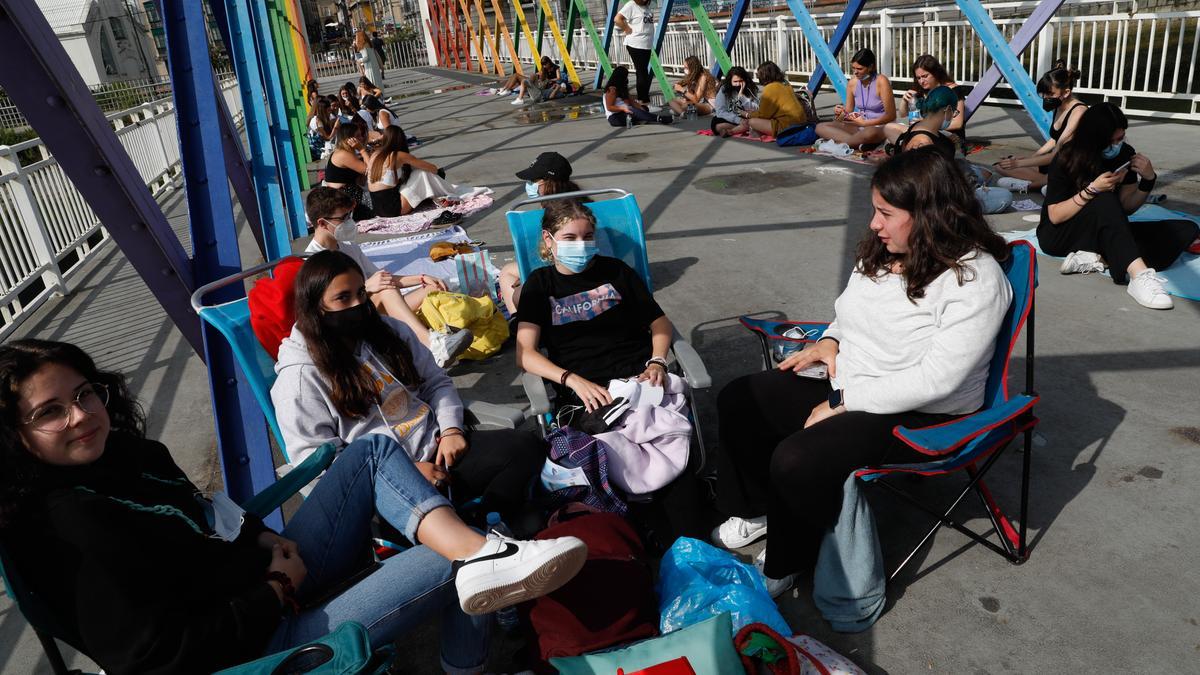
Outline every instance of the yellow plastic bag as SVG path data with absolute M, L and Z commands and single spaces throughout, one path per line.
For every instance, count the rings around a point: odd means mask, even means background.
M 420 309 L 421 315 L 432 329 L 443 331 L 448 327 L 470 329 L 475 338 L 461 359 L 480 360 L 497 353 L 509 336 L 508 324 L 489 297 L 472 297 L 462 294 L 439 291 L 434 291 L 425 296 Z

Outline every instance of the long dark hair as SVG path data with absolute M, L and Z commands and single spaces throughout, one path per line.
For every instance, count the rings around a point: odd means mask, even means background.
M 326 99 L 318 97 L 313 108 L 313 113 L 322 134 L 327 136 L 332 134 L 333 128 L 333 122 L 331 118 L 330 105 Z
M 88 354 L 74 344 L 25 338 L 0 346 L 0 527 L 8 526 L 19 511 L 21 502 L 34 490 L 42 463 L 27 450 L 18 432 L 21 422 L 18 410 L 19 388 L 24 381 L 45 365 L 56 364 L 75 370 L 87 381 L 106 385 L 109 398 L 106 407 L 113 432 L 122 432 L 143 439 L 145 432 L 145 418 L 142 408 L 128 390 L 126 379 L 121 373 L 100 370 Z
M 610 87 L 615 88 L 618 100 L 629 98 L 628 69 L 626 66 L 616 66 L 613 70 L 605 85 L 605 92 Z
M 1038 94 L 1044 96 L 1052 94 L 1052 87 L 1060 90 L 1073 89 L 1081 74 L 1079 70 L 1072 68 L 1063 60 L 1057 60 L 1051 70 L 1047 71 L 1038 81 L 1036 88 Z
M 339 90 L 338 95 L 340 99 L 344 93 L 353 109 L 351 112 L 356 111 L 361 107 L 359 99 L 357 95 L 357 89 L 352 82 L 346 82 Z
M 337 275 L 352 271 L 362 275 L 362 270 L 354 260 L 341 251 L 327 250 L 315 254 L 305 261 L 295 280 L 295 304 L 296 326 L 306 341 L 308 350 L 318 370 L 330 385 L 332 402 L 339 413 L 347 417 L 365 417 L 374 405 L 381 403 L 380 394 L 372 377 L 354 356 L 360 341 L 370 346 L 393 376 L 406 386 L 415 387 L 423 381 L 417 373 L 410 348 L 381 318 L 369 300 L 364 300 L 370 307 L 370 318 L 359 335 L 349 336 L 338 333 L 323 323 L 322 297 L 329 285 Z
M 1128 129 L 1128 120 L 1120 108 L 1110 102 L 1103 102 L 1090 106 L 1080 117 L 1074 135 L 1059 148 L 1055 161 L 1059 169 L 1070 179 L 1077 189 L 1082 189 L 1104 171 L 1102 163 L 1102 150 L 1111 144 L 1113 136 L 1118 129 Z
M 959 260 L 973 251 L 986 251 L 999 261 L 1007 258 L 1007 247 L 1003 238 L 991 230 L 983 216 L 981 207 L 966 179 L 955 163 L 930 146 L 896 155 L 878 168 L 870 183 L 890 205 L 910 213 L 913 221 L 908 240 L 908 252 L 903 254 L 890 253 L 880 238 L 872 231 L 857 245 L 857 270 L 870 278 L 890 273 L 893 263 L 901 263 L 908 298 L 914 302 L 924 296 L 926 287 L 948 269 L 953 270 L 960 285 L 969 280 L 966 267 Z
M 912 89 L 918 93 L 922 91 L 920 84 L 919 85 L 916 70 L 920 69 L 929 73 L 937 82 L 932 89 L 937 86 L 951 83 L 952 79 L 947 70 L 936 58 L 929 54 L 920 55 L 913 63 L 911 72 L 912 84 Z
M 851 59 L 851 63 L 856 63 L 863 67 L 870 68 L 873 76 L 878 72 L 876 68 L 877 59 L 875 54 L 870 48 L 863 48 L 854 53 Z
M 409 152 L 405 134 L 400 127 L 390 125 L 382 132 L 382 143 L 372 156 L 368 169 L 368 181 L 373 182 L 379 182 L 385 166 L 389 161 L 393 162 L 393 170 L 397 170 L 394 164 L 394 154 L 398 152 Z M 410 163 L 403 163 L 398 170 L 397 186 L 405 184 L 412 171 Z
M 752 98 L 758 98 L 758 89 L 752 78 L 746 70 L 746 69 L 740 66 L 734 66 L 729 71 L 723 81 L 722 88 L 726 97 L 730 99 L 736 96 L 739 89 L 732 84 L 732 78 L 735 76 L 740 76 L 745 84 L 744 88 L 744 92 Z

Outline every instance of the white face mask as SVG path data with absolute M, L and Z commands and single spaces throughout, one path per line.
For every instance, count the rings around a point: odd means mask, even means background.
M 355 241 L 357 236 L 357 227 L 355 222 L 352 217 L 348 215 L 341 223 L 336 226 L 334 233 L 334 237 L 339 241 Z

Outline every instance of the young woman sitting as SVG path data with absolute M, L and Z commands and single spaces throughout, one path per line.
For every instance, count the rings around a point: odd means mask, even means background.
M 311 154 L 315 158 L 324 158 L 327 151 L 332 153 L 332 143 L 336 129 L 340 125 L 339 121 L 332 112 L 328 100 L 319 96 L 315 101 L 313 113 L 308 122 Z
M 364 130 L 356 124 L 340 124 L 334 134 L 334 147 L 325 166 L 323 185 L 344 192 L 355 204 L 353 215 L 356 220 L 366 220 L 375 217 L 373 210 L 365 205 L 364 190 L 366 183 L 367 166 L 362 154 L 365 150 L 366 143 Z
M 382 132 L 391 127 L 401 128 L 397 115 L 383 104 L 379 98 L 373 95 L 368 95 L 362 98 L 363 109 L 368 111 L 374 131 Z
M 99 370 L 89 356 L 73 344 L 22 339 L 0 346 L 0 536 L 12 558 L 6 562 L 37 595 L 77 648 L 109 673 L 209 673 L 316 640 L 348 620 L 365 625 L 373 648 L 389 645 L 415 627 L 441 615 L 441 667 L 448 672 L 481 672 L 487 658 L 490 616 L 477 616 L 550 591 L 568 581 L 582 565 L 587 549 L 577 538 L 519 542 L 495 534 L 485 536 L 466 526 L 391 436 L 369 435 L 345 447 L 279 534 L 220 494 L 210 500 L 179 468 L 164 445 L 145 438 L 144 416 L 120 374 Z M 370 540 L 370 521 L 376 512 L 415 543 L 357 581 Z
M 785 129 L 808 122 L 804 109 L 782 70 L 774 62 L 766 61 L 757 68 L 756 76 L 762 88 L 758 108 L 753 111 L 742 111 L 741 116 L 746 119 L 751 130 L 765 136 L 776 136 Z
M 572 167 L 568 160 L 557 152 L 546 152 L 538 155 L 534 162 L 529 166 L 515 173 L 517 177 L 525 181 L 525 193 L 529 199 L 568 192 L 580 191 L 580 187 L 570 179 L 572 172 Z M 522 287 L 520 279 L 519 268 L 515 261 L 505 265 L 500 272 L 499 282 L 502 299 L 511 317 L 516 315 Z
M 1127 119 L 1120 109 L 1111 103 L 1099 103 L 1084 111 L 1071 139 L 1063 143 L 1050 166 L 1046 194 L 1037 233 L 1042 250 L 1050 255 L 1067 256 L 1060 268 L 1062 274 L 1101 272 L 1108 269 L 1115 284 L 1128 284 L 1127 291 L 1142 306 L 1153 309 L 1172 309 L 1173 303 L 1157 270 L 1166 269 L 1197 240 L 1198 225 L 1186 219 L 1130 223 L 1128 216 L 1139 209 L 1155 186 L 1157 174 L 1149 158 L 1137 152 L 1126 141 Z
M 709 126 L 715 136 L 726 137 L 746 133 L 749 129 L 749 123 L 740 115 L 743 111 L 752 112 L 758 109 L 758 89 L 745 69 L 739 66 L 733 66 L 718 89 L 714 103 L 714 116 Z
M 713 532 L 713 542 L 728 548 L 742 547 L 772 532 L 759 559 L 772 596 L 787 590 L 798 572 L 812 570 L 824 533 L 835 524 L 842 501 L 842 486 L 852 470 L 876 464 L 924 461 L 929 458 L 903 444 L 891 431 L 898 425 L 920 427 L 941 423 L 975 411 L 982 405 L 989 366 L 1001 323 L 1013 296 L 999 261 L 1007 256 L 1006 242 L 989 227 L 969 186 L 954 163 L 929 147 L 899 154 L 878 168 L 871 182 L 874 215 L 856 253 L 857 261 L 847 286 L 834 305 L 835 318 L 819 341 L 782 361 L 778 368 L 735 379 L 719 393 L 718 509 L 731 517 Z M 795 374 L 817 363 L 827 366 L 829 379 L 813 379 Z
M 885 134 L 888 142 L 895 143 L 897 137 L 906 130 L 908 125 L 919 119 L 920 100 L 938 87 L 944 86 L 956 91 L 958 86 L 953 80 L 944 66 L 933 55 L 926 54 L 918 57 L 913 63 L 911 76 L 913 81 L 911 88 L 905 91 L 899 104 L 897 112 L 898 120 L 885 126 Z M 957 108 L 957 115 L 949 128 L 945 130 L 961 140 L 965 134 L 965 104 L 960 94 L 960 101 Z
M 1004 186 L 1020 189 L 1039 189 L 1046 184 L 1050 166 L 1060 146 L 1070 140 L 1087 105 L 1074 96 L 1073 89 L 1080 75 L 1079 71 L 1068 67 L 1064 61 L 1058 61 L 1052 70 L 1043 75 L 1037 84 L 1037 92 L 1042 98 L 1044 110 L 1054 112 L 1050 132 L 1050 137 L 1033 155 L 1025 157 L 1008 157 L 995 163 L 994 167 L 1002 175 L 1018 181 Z
M 877 71 L 875 53 L 869 49 L 861 49 L 853 55 L 851 62 L 853 85 L 847 92 L 845 105 L 837 105 L 834 109 L 835 121 L 818 123 L 815 130 L 818 138 L 827 138 L 854 148 L 882 143 L 886 138 L 884 127 L 896 119 L 895 101 L 890 79 Z
M 406 216 L 426 200 L 432 200 L 437 207 L 451 206 L 477 195 L 491 192 L 488 188 L 461 186 L 445 180 L 445 170 L 427 161 L 420 159 L 410 153 L 402 128 L 394 125 L 384 130 L 380 147 L 371 155 L 368 175 L 372 198 L 378 193 L 383 201 L 376 209 L 377 216 Z M 433 222 L 440 225 L 456 222 L 461 219 L 461 215 L 448 211 Z
M 527 101 L 525 97 L 530 87 L 537 91 L 531 92 L 529 98 L 533 100 L 535 93 L 538 98 L 542 97 L 542 92 L 548 89 L 559 79 L 559 67 L 549 56 L 543 55 L 540 61 L 540 68 L 533 76 L 527 77 L 515 72 L 506 81 L 497 95 L 506 95 L 511 92 L 516 92 L 516 97 L 511 105 L 524 105 Z
M 365 76 L 360 76 L 357 85 L 357 94 L 360 99 L 365 99 L 368 95 L 383 99 L 384 95 L 383 90 L 374 84 L 370 79 Z
M 307 259 L 296 277 L 296 326 L 280 346 L 272 397 L 288 453 L 297 463 L 325 442 L 343 446 L 374 433 L 395 439 L 431 484 L 440 489 L 450 485 L 456 505 L 481 497 L 480 516 L 496 510 L 515 526 L 525 512 L 527 490 L 546 459 L 542 442 L 530 433 L 508 430 L 469 431 L 463 422 L 464 408 L 452 381 L 406 324 L 378 313 L 369 298 L 362 272 L 353 259 L 340 252 L 326 251 Z
M 628 80 L 628 69 L 624 66 L 616 66 L 605 85 L 604 96 L 604 107 L 607 120 L 610 125 L 616 127 L 626 126 L 631 117 L 634 124 L 656 122 L 663 124 L 672 124 L 673 118 L 669 115 L 660 115 L 656 116 L 650 113 L 646 105 L 633 99 L 630 94 Z
M 672 87 L 676 96 L 667 103 L 676 116 L 684 115 L 689 105 L 694 106 L 697 116 L 705 116 L 713 113 L 713 105 L 716 94 L 717 83 L 715 79 L 702 65 L 698 57 L 690 54 L 685 60 L 685 76 Z
M 941 86 L 936 88 L 918 102 L 921 118 L 909 125 L 908 129 L 896 139 L 895 148 L 896 153 L 913 150 L 923 147 L 932 146 L 949 159 L 955 158 L 956 148 L 954 142 L 942 132 L 951 126 L 958 113 L 959 97 L 948 87 Z

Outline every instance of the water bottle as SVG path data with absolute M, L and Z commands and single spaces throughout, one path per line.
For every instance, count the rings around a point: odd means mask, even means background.
M 913 101 L 908 114 L 908 122 L 911 124 L 921 119 L 920 107 L 922 102 L 923 102 L 924 96 L 914 96 Z
M 511 606 L 495 612 L 497 622 L 504 632 L 512 632 L 519 628 L 520 622 L 519 614 L 516 608 Z M 512 532 L 502 520 L 498 512 L 489 512 L 486 519 L 488 531 L 497 533 L 509 538 L 513 538 Z
M 633 117 L 632 113 L 628 112 L 626 114 L 626 129 L 632 129 L 634 125 Z
M 689 103 L 686 109 L 685 117 L 690 120 L 696 118 L 696 108 L 694 104 Z

